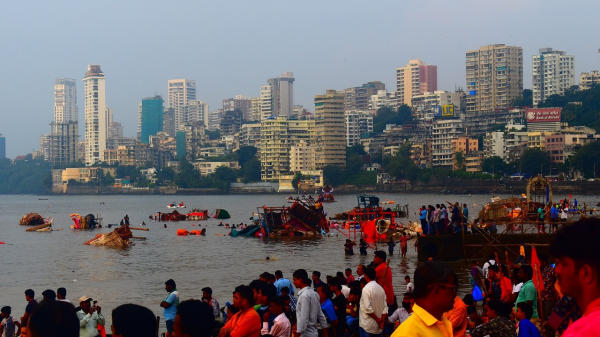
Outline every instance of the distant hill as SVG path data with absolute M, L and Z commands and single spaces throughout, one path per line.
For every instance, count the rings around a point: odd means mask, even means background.
M 537 106 L 541 107 L 562 107 L 562 122 L 567 122 L 571 126 L 588 126 L 600 132 L 600 86 L 597 85 L 587 90 L 578 90 L 576 86 L 566 91 L 564 95 L 553 95 Z

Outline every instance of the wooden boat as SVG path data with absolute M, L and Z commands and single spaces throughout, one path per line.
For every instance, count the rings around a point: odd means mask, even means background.
M 47 221 L 40 215 L 38 213 L 32 212 L 33 213 L 28 213 L 22 216 L 20 220 L 19 225 L 34 226 L 45 224 Z
M 49 221 L 43 224 L 31 227 L 31 228 L 26 229 L 27 232 L 35 232 L 50 231 L 53 229 L 51 228 L 53 221 L 53 219 L 49 219 Z
M 99 234 L 94 238 L 85 242 L 84 245 L 105 246 L 115 247 L 119 248 L 123 248 L 129 246 L 130 242 L 129 241 L 133 236 L 130 228 L 126 225 L 115 229 L 111 232 L 103 234 Z

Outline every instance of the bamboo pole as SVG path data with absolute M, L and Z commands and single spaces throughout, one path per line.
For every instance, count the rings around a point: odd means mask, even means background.
M 145 231 L 149 231 L 149 229 L 147 228 L 143 228 L 129 227 L 130 230 L 138 230 Z

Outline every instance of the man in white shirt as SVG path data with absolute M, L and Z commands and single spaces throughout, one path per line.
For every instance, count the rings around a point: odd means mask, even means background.
M 364 277 L 364 273 L 366 268 L 366 266 L 362 264 L 358 266 L 356 271 L 357 273 L 357 275 L 356 280 L 359 281 Z
M 291 324 L 289 320 L 283 312 L 285 304 L 285 299 L 281 296 L 276 296 L 270 301 L 269 305 L 269 309 L 265 313 L 261 319 L 263 320 L 263 326 L 261 330 L 261 335 L 270 335 L 274 337 L 289 337 L 291 334 Z M 273 326 L 269 329 L 269 319 L 271 315 L 276 316 L 273 322 Z
M 364 276 L 368 284 L 363 288 L 360 302 L 359 317 L 360 337 L 376 337 L 381 336 L 383 328 L 387 320 L 388 308 L 385 291 L 376 281 L 376 271 L 372 268 L 366 268 Z
M 60 301 L 66 302 L 70 303 L 71 302 L 67 299 L 66 298 L 66 293 L 67 293 L 65 288 L 63 287 L 59 288 L 58 288 L 56 293 L 57 295 L 57 300 Z
M 323 327 L 327 326 L 327 320 L 321 309 L 320 296 L 309 286 L 310 282 L 307 271 L 303 269 L 298 269 L 293 274 L 293 281 L 294 285 L 298 290 L 298 299 L 296 309 L 296 315 L 297 319 L 295 336 L 314 337 L 318 337 L 317 324 L 318 323 Z

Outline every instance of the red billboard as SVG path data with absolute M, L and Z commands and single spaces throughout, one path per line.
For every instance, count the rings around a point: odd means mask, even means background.
M 529 123 L 534 122 L 532 123 L 539 122 L 560 122 L 561 118 L 561 112 L 562 108 L 538 108 L 534 109 L 527 109 L 527 122 Z

